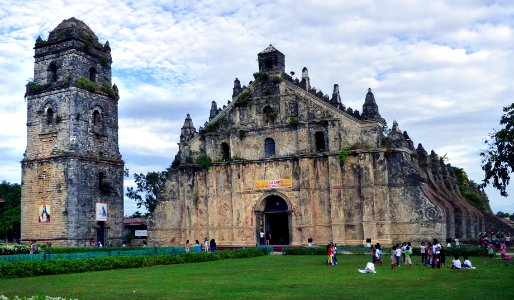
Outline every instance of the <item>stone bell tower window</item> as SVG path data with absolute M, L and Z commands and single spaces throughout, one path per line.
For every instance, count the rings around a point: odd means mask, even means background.
M 105 184 L 105 179 L 106 177 L 104 173 L 102 172 L 100 172 L 98 176 L 98 187 L 99 191 L 103 191 Z
M 225 142 L 221 144 L 222 160 L 224 161 L 228 161 L 230 158 L 230 146 L 226 143 Z
M 275 143 L 273 139 L 272 138 L 268 138 L 266 139 L 265 140 L 265 150 L 265 157 L 267 158 L 275 156 Z
M 93 66 L 91 69 L 90 67 L 89 74 L 89 80 L 92 82 L 96 82 L 97 74 L 97 72 L 95 68 Z
M 323 132 L 319 131 L 315 133 L 316 152 L 322 152 L 326 151 L 326 147 L 325 136 Z
M 50 83 L 57 82 L 58 77 L 57 74 L 57 65 L 54 63 L 50 64 L 50 65 L 48 69 L 49 77 L 49 81 Z
M 46 112 L 46 124 L 48 125 L 52 125 L 54 121 L 54 113 L 52 108 L 48 108 Z
M 93 113 L 93 124 L 94 128 L 98 130 L 99 129 L 101 128 L 101 116 L 98 110 L 95 110 Z

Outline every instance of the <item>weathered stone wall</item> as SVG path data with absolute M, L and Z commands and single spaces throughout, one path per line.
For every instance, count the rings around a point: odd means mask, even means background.
M 278 193 L 291 204 L 291 244 L 296 245 L 306 244 L 308 238 L 313 237 L 317 243 L 336 242 L 342 244 L 362 245 L 367 237 L 385 244 L 398 241 L 446 237 L 446 228 L 442 212 L 438 213 L 441 218 L 429 218 L 428 211 L 438 207 L 423 194 L 419 181 L 404 182 L 406 171 L 392 165 L 402 158 L 391 161 L 385 160 L 383 152 L 363 152 L 350 155 L 349 159 L 341 164 L 335 155 L 304 156 L 299 158 L 275 159 L 225 163 L 219 163 L 206 170 L 186 168 L 171 171 L 163 193 L 162 201 L 155 212 L 151 222 L 150 240 L 158 244 L 166 244 L 173 240 L 178 241 L 213 238 L 223 245 L 254 245 L 257 241 L 258 226 L 255 213 L 267 195 Z M 273 180 L 283 178 L 293 178 L 292 188 L 273 190 L 255 190 L 255 182 L 259 180 Z
M 118 245 L 122 243 L 123 199 L 123 184 L 123 166 L 116 162 L 97 161 L 75 157 L 55 156 L 51 158 L 24 162 L 22 168 L 23 185 L 22 194 L 22 239 L 26 241 L 34 240 L 50 242 L 54 245 L 69 246 L 85 246 L 91 238 L 95 240 L 97 224 L 95 217 L 96 202 L 107 203 L 108 207 L 108 220 L 106 224 L 106 238 L 110 245 Z M 39 223 L 38 208 L 43 203 L 51 208 L 51 218 L 49 223 Z M 108 177 L 104 180 L 112 184 L 112 190 L 104 193 L 99 189 L 98 172 L 103 172 Z

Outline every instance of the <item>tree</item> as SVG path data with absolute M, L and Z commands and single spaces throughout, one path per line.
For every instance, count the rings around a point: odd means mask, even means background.
M 505 213 L 501 211 L 498 211 L 496 215 L 497 217 L 502 218 L 510 218 L 510 214 L 509 213 Z
M 21 186 L 18 184 L 13 184 L 3 181 L 0 185 L 0 198 L 6 202 L 0 205 L 0 239 L 10 240 L 14 241 L 20 238 L 21 203 Z
M 503 108 L 504 114 L 500 120 L 500 125 L 505 126 L 501 130 L 495 131 L 489 135 L 489 139 L 485 141 L 487 149 L 480 154 L 482 157 L 482 168 L 485 172 L 485 177 L 483 181 L 483 186 L 490 184 L 495 188 L 499 190 L 502 196 L 508 196 L 506 189 L 510 181 L 510 175 L 514 170 L 514 102 L 511 105 Z
M 141 212 L 137 211 L 135 212 L 131 215 L 129 216 L 125 216 L 125 218 L 148 218 L 150 214 L 149 212 L 142 214 Z
M 158 200 L 157 196 L 164 185 L 167 173 L 164 171 L 161 172 L 148 172 L 146 175 L 142 173 L 138 174 L 134 172 L 134 180 L 137 186 L 135 190 L 134 187 L 128 187 L 126 195 L 128 198 L 132 199 L 137 202 L 137 207 L 140 208 L 144 206 L 151 215 L 157 206 Z

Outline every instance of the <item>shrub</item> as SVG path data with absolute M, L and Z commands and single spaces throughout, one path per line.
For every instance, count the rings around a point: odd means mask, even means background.
M 88 90 L 92 92 L 93 92 L 97 91 L 98 87 L 98 85 L 94 82 L 91 81 L 84 77 L 81 76 L 76 79 L 76 83 L 78 87 Z
M 4 244 L 0 244 L 0 255 L 6 255 L 25 254 L 29 254 L 30 252 L 30 245 L 26 244 L 10 244 L 8 245 Z
M 253 74 L 254 77 L 256 82 L 267 80 L 269 78 L 268 74 L 259 72 L 257 72 Z
M 328 250 L 324 247 L 300 247 L 298 248 L 285 248 L 283 252 L 284 255 L 326 255 Z
M 347 148 L 343 148 L 340 152 L 338 156 L 338 158 L 340 162 L 340 163 L 344 163 L 348 158 L 349 152 L 348 154 L 348 150 Z
M 101 86 L 100 86 L 95 82 L 91 81 L 88 79 L 84 77 L 80 76 L 76 81 L 77 86 L 92 92 L 98 92 L 98 91 L 102 92 L 106 94 L 111 98 L 116 100 L 120 99 L 118 93 L 113 90 L 111 86 L 107 83 L 105 83 Z
M 292 117 L 291 116 L 288 120 L 288 125 L 291 126 L 297 126 L 298 124 L 298 120 L 296 118 Z
M 203 134 L 204 134 L 215 131 L 216 129 L 227 122 L 225 116 L 221 116 L 221 117 L 216 120 L 216 121 L 206 124 L 204 128 L 202 129 L 200 133 Z
M 121 251 L 140 250 L 143 248 L 139 247 L 100 247 L 102 248 L 96 247 L 51 247 L 41 246 L 39 248 L 41 253 L 62 254 L 78 253 L 93 252 L 110 252 L 108 251 L 114 252 Z
M 118 93 L 115 92 L 109 84 L 105 83 L 101 88 L 104 92 L 108 94 L 112 99 L 114 99 L 118 100 L 119 98 L 119 97 Z
M 270 121 L 274 122 L 278 116 L 278 112 L 273 109 L 273 108 L 269 106 L 265 106 L 267 107 L 264 107 L 264 111 L 263 111 L 266 116 Z
M 274 76 L 272 79 L 272 82 L 276 84 L 280 83 L 282 82 L 282 78 L 278 76 Z
M 252 95 L 250 91 L 246 90 L 247 91 L 242 92 L 235 101 L 235 107 L 243 107 L 247 105 L 250 101 L 252 97 Z
M 28 82 L 26 86 L 26 94 L 35 94 L 40 92 L 50 86 L 47 84 L 44 85 L 33 82 Z
M 163 265 L 187 263 L 210 261 L 226 259 L 250 257 L 262 256 L 267 254 L 267 248 L 248 248 L 250 249 L 230 250 L 219 251 L 212 253 L 196 252 L 179 255 L 166 254 L 150 256 L 116 256 L 86 259 L 63 260 L 28 261 L 9 263 L 0 263 L 0 278 L 7 278 L 28 277 L 44 275 L 73 273 L 95 271 L 118 269 L 136 268 L 157 265 Z
M 475 205 L 479 208 L 483 210 L 485 209 L 485 206 L 483 198 L 478 193 L 466 190 L 465 189 L 462 193 L 465 198 L 471 203 Z
M 196 160 L 196 164 L 199 168 L 203 169 L 207 168 L 211 165 L 212 161 L 212 159 L 208 156 L 204 154 L 202 155 L 200 155 Z

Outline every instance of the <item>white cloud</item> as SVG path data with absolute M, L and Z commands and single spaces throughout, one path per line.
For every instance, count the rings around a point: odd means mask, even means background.
M 391 125 L 395 118 L 415 141 L 442 154 L 447 153 L 451 163 L 463 167 L 476 182 L 481 180 L 479 151 L 484 138 L 498 124 L 502 107 L 512 103 L 514 71 L 513 27 L 514 2 L 495 1 L 486 6 L 482 1 L 388 1 L 378 3 L 374 1 L 197 1 L 76 1 L 56 0 L 19 2 L 0 0 L 0 91 L 0 179 L 19 180 L 20 169 L 19 162 L 25 147 L 25 120 L 24 85 L 33 75 L 33 45 L 38 35 L 44 37 L 64 19 L 74 16 L 86 22 L 103 43 L 108 40 L 112 49 L 114 81 L 120 89 L 120 147 L 128 168 L 142 172 L 167 168 L 172 161 L 185 115 L 190 112 L 197 128 L 207 120 L 211 101 L 216 100 L 221 107 L 231 97 L 233 80 L 237 76 L 244 85 L 253 79 L 251 74 L 257 70 L 256 55 L 271 42 L 286 55 L 286 71 L 294 70 L 299 77 L 302 67 L 308 66 L 313 86 L 330 95 L 334 82 L 340 85 L 343 103 L 361 111 L 368 86 L 373 89 L 381 113 Z M 490 192 L 493 210 L 514 211 L 513 202 Z

